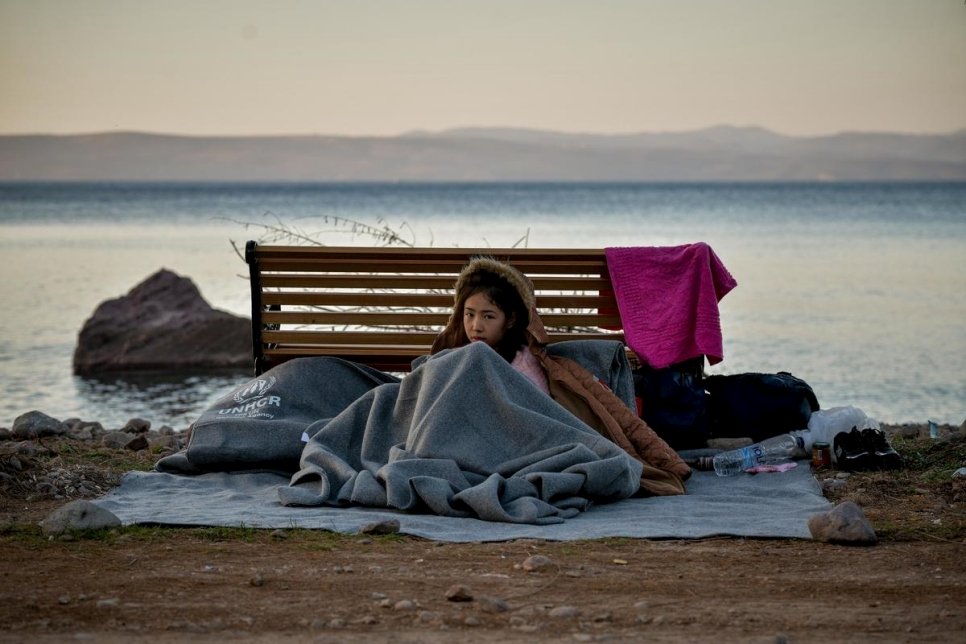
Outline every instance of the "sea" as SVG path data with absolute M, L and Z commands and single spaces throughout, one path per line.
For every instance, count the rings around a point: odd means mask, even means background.
M 720 303 L 725 360 L 707 368 L 707 374 L 790 372 L 810 384 L 823 408 L 853 405 L 882 423 L 962 424 L 966 411 L 966 183 L 683 183 L 657 184 L 538 183 L 394 184 L 4 183 L 0 189 L 0 427 L 10 427 L 18 415 L 35 409 L 60 419 L 82 418 L 116 429 L 135 416 L 182 431 L 215 400 L 251 377 L 250 372 L 84 377 L 72 375 L 71 362 L 79 331 L 101 301 L 119 297 L 162 267 L 192 279 L 210 305 L 239 315 L 251 315 L 246 267 L 239 251 L 247 239 L 269 240 L 280 231 L 330 245 L 380 245 L 388 233 L 416 246 L 570 248 L 622 246 L 671 246 L 702 241 L 708 243 L 739 283 Z

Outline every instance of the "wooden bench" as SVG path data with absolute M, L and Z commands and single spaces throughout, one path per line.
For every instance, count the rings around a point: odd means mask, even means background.
M 414 358 L 428 353 L 436 334 L 445 326 L 453 306 L 453 287 L 459 272 L 473 255 L 487 255 L 510 263 L 534 281 L 537 306 L 552 341 L 583 339 L 624 340 L 603 249 L 530 249 L 295 246 L 262 245 L 250 240 L 245 247 L 251 285 L 253 349 L 256 375 L 291 358 L 310 356 L 335 356 L 391 372 L 408 372 Z

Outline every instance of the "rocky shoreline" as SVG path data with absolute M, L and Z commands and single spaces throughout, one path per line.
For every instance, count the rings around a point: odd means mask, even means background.
M 72 418 L 62 421 L 38 411 L 31 411 L 17 417 L 11 429 L 0 427 L 0 488 L 4 493 L 28 502 L 47 500 L 66 501 L 99 497 L 118 484 L 124 468 L 147 470 L 161 457 L 181 450 L 187 441 L 188 433 L 176 431 L 167 425 L 152 430 L 150 421 L 133 417 L 121 429 L 106 430 L 101 423 Z M 63 455 L 83 452 L 96 458 L 78 459 L 85 462 L 74 462 Z

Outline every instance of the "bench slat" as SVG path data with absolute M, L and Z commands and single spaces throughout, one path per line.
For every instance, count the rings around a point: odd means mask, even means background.
M 321 306 L 360 306 L 386 308 L 401 307 L 431 307 L 451 309 L 453 305 L 453 298 L 451 294 L 376 292 L 367 293 L 322 291 L 302 292 L 294 292 L 262 291 L 262 302 L 266 305 Z M 596 309 L 616 306 L 614 298 L 595 295 L 578 295 L 543 295 L 538 298 L 538 306 L 539 310 L 564 308 L 577 309 Z
M 447 291 L 451 297 L 457 274 L 447 275 L 402 275 L 300 274 L 296 273 L 286 274 L 262 273 L 260 285 L 264 288 L 333 288 L 356 289 L 410 289 Z M 610 290 L 612 286 L 609 277 L 567 276 L 536 276 L 530 276 L 537 292 L 544 291 L 592 291 Z
M 282 330 L 265 330 L 262 336 L 267 345 L 277 344 L 280 348 L 289 345 L 303 347 L 307 350 L 332 345 L 356 344 L 363 343 L 367 346 L 425 346 L 427 351 L 437 334 L 414 332 L 387 334 L 376 332 L 345 332 Z M 572 332 L 562 333 L 549 331 L 548 335 L 552 343 L 567 340 L 610 340 L 623 341 L 623 333 L 590 332 Z M 360 337 L 367 333 L 373 336 L 372 342 L 366 342 L 366 338 Z M 265 351 L 275 351 L 279 350 L 270 348 Z M 340 338 L 344 338 L 346 342 L 340 342 Z
M 405 327 L 431 325 L 444 326 L 449 318 L 449 313 L 415 312 L 373 312 L 337 311 L 333 312 L 323 311 L 266 311 L 262 316 L 263 323 L 272 324 L 297 324 L 383 326 Z M 620 325 L 620 318 L 616 315 L 557 313 L 541 313 L 540 317 L 546 327 L 576 326 L 609 326 Z

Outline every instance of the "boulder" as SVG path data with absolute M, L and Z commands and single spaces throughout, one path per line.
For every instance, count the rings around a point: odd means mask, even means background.
M 132 371 L 187 371 L 250 368 L 253 362 L 249 319 L 212 308 L 204 299 L 193 282 L 163 268 L 136 286 L 124 296 L 101 303 L 82 327 L 73 356 L 73 373 L 80 375 Z
M 13 439 L 27 439 L 62 435 L 68 431 L 64 423 L 39 411 L 33 410 L 17 417 L 14 421 L 12 431 Z
M 846 501 L 837 505 L 829 511 L 825 513 L 814 515 L 808 520 L 808 526 L 813 539 L 824 542 L 845 545 L 873 545 L 879 542 L 873 528 L 858 505 L 851 501 Z
M 118 517 L 109 511 L 89 501 L 83 500 L 77 500 L 69 503 L 56 510 L 46 517 L 41 523 L 42 532 L 46 535 L 58 535 L 71 530 L 95 530 L 120 526 L 121 522 Z

